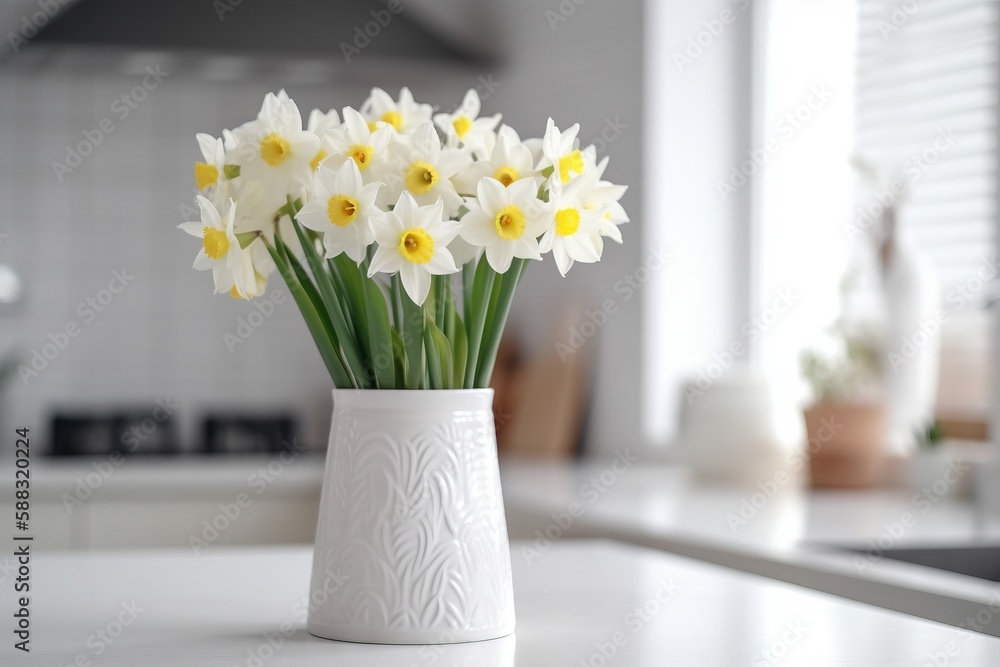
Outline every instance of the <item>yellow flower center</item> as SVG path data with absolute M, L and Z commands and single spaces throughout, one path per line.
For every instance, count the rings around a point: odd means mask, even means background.
M 555 216 L 556 229 L 556 233 L 563 236 L 569 236 L 573 234 L 578 230 L 580 222 L 580 212 L 575 208 L 566 208 L 558 210 Z
M 211 259 L 218 260 L 227 254 L 230 248 L 230 242 L 225 231 L 209 227 L 205 227 L 203 231 L 203 247 L 206 253 Z
M 500 209 L 495 218 L 495 225 L 498 235 L 505 240 L 514 240 L 519 238 L 524 233 L 526 220 L 525 215 L 517 205 L 510 205 Z
M 432 189 L 436 183 L 439 177 L 437 170 L 431 165 L 425 162 L 418 161 L 411 164 L 407 170 L 405 179 L 405 183 L 408 190 L 415 194 L 422 194 L 426 193 Z
M 349 148 L 348 155 L 353 158 L 360 171 L 364 171 L 369 167 L 373 154 L 373 148 L 369 145 L 353 145 Z
M 235 299 L 242 299 L 244 298 L 239 292 L 235 284 L 234 284 L 229 293 L 230 296 Z
M 473 127 L 473 121 L 466 116 L 463 115 L 456 118 L 453 122 L 453 126 L 459 138 L 461 138 Z
M 374 121 L 369 121 L 368 120 L 367 125 L 369 132 L 374 133 L 378 128 L 378 124 Z
M 328 201 L 328 216 L 331 223 L 336 226 L 343 227 L 351 223 L 356 217 L 358 213 L 358 201 L 346 195 L 339 194 L 331 197 Z
M 398 112 L 392 111 L 388 111 L 381 115 L 380 120 L 394 127 L 398 132 L 401 128 L 402 122 L 402 117 Z
M 433 239 L 424 228 L 412 228 L 405 231 L 400 238 L 399 246 L 399 250 L 403 257 L 411 262 L 419 264 L 425 264 L 430 261 L 433 255 L 435 245 Z
M 572 171 L 577 174 L 582 173 L 584 166 L 584 161 L 580 150 L 575 150 L 559 159 L 558 165 L 561 182 L 565 184 L 570 180 Z
M 500 166 L 494 173 L 494 178 L 505 186 L 508 186 L 519 179 L 519 173 L 513 166 Z
M 203 190 L 208 187 L 217 183 L 219 178 L 219 171 L 215 166 L 202 162 L 196 162 L 194 169 L 195 178 L 198 189 Z
M 291 154 L 291 147 L 288 141 L 275 133 L 271 133 L 261 141 L 260 148 L 260 156 L 267 164 L 273 167 L 281 165 Z
M 328 155 L 327 151 L 320 149 L 310 163 L 310 167 L 315 172 L 319 165 Z

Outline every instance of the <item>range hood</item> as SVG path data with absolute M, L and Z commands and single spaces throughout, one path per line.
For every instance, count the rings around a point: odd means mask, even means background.
M 24 48 L 49 51 L 75 47 L 89 47 L 181 53 L 190 52 L 232 55 L 257 59 L 294 58 L 322 59 L 346 65 L 364 59 L 428 59 L 479 67 L 497 60 L 500 48 L 490 36 L 497 34 L 495 17 L 488 16 L 489 4 L 472 0 L 440 0 L 432 3 L 419 0 L 394 0 L 383 2 L 368 0 L 174 0 L 147 1 L 125 0 L 61 0 L 61 6 Z M 20 35 L 25 19 L 40 10 L 36 0 L 13 0 L 0 11 L 0 29 Z M 6 44 L 9 57 L 12 44 Z

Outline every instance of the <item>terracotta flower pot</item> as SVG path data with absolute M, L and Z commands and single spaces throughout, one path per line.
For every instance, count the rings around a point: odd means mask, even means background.
M 815 404 L 804 412 L 808 437 L 809 466 L 812 487 L 821 488 L 850 488 L 874 486 L 882 480 L 885 458 L 883 444 L 886 425 L 886 407 L 879 403 L 828 402 Z

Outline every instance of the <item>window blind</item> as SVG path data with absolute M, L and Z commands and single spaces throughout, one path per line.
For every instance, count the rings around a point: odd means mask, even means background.
M 998 19 L 1000 0 L 858 0 L 858 44 L 855 105 L 856 150 L 906 183 L 905 203 L 899 209 L 899 224 L 935 264 L 945 292 L 965 281 L 994 252 L 997 218 Z

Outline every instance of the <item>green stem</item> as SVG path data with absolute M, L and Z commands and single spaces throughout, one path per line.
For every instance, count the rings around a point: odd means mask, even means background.
M 473 388 L 477 377 L 477 367 L 488 308 L 487 297 L 491 294 L 493 284 L 496 274 L 488 264 L 485 255 L 479 261 L 476 271 L 471 302 L 472 314 L 466 317 L 470 324 L 468 340 L 468 360 L 466 368 L 464 388 Z
M 493 316 L 487 342 L 483 351 L 483 360 L 476 372 L 476 388 L 485 388 L 489 385 L 499 346 L 513 299 L 513 295 L 527 264 L 527 260 L 515 258 L 504 277 L 503 283 L 496 306 L 496 310 Z

